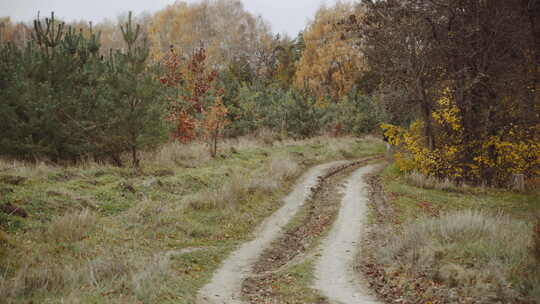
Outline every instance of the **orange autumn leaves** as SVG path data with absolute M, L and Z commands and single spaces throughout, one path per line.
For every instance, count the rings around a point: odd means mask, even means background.
M 224 90 L 216 87 L 217 71 L 207 68 L 207 58 L 205 48 L 200 48 L 194 52 L 189 59 L 185 59 L 173 49 L 163 58 L 164 72 L 160 80 L 162 84 L 168 87 L 171 91 L 168 97 L 168 111 L 166 119 L 174 125 L 171 134 L 171 138 L 185 143 L 197 139 L 201 139 L 207 142 L 212 156 L 216 156 L 218 139 L 225 127 L 229 122 L 227 118 L 228 112 L 227 108 L 223 105 L 222 98 Z
M 221 135 L 221 131 L 229 124 L 229 120 L 227 118 L 228 110 L 223 104 L 221 95 L 218 95 L 215 100 L 214 104 L 208 108 L 204 115 L 200 125 L 200 129 L 202 137 L 208 144 L 210 148 L 211 157 L 215 157 L 217 154 L 218 139 L 219 139 Z

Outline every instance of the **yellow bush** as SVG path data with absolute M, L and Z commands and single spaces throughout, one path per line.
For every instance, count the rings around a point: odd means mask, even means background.
M 486 181 L 500 185 L 506 183 L 513 174 L 524 174 L 529 177 L 540 176 L 540 143 L 539 138 L 531 138 L 531 134 L 536 135 L 540 134 L 540 124 L 531 130 L 521 130 L 515 126 L 506 131 L 502 131 L 496 136 L 491 136 L 481 140 L 471 141 L 464 140 L 460 111 L 451 97 L 450 91 L 446 88 L 438 102 L 437 109 L 431 114 L 436 125 L 436 140 L 437 146 L 432 150 L 428 149 L 423 133 L 423 121 L 414 121 L 408 129 L 384 123 L 382 127 L 391 144 L 402 149 L 395 156 L 397 166 L 402 172 L 415 171 L 420 172 L 427 176 L 433 176 L 439 178 L 449 178 L 459 181 L 465 180 L 479 182 Z
M 481 153 L 474 159 L 478 166 L 486 168 L 496 168 L 504 171 L 510 174 L 525 174 L 531 176 L 536 175 L 540 175 L 540 143 L 534 141 L 521 139 L 521 137 L 513 138 L 513 141 L 508 140 L 512 137 L 504 136 L 492 136 L 482 143 Z M 502 138 L 509 138 L 505 140 Z
M 455 179 L 463 178 L 464 168 L 458 165 L 459 150 L 456 145 L 446 144 L 431 151 L 426 146 L 425 141 L 422 135 L 423 123 L 420 121 L 415 121 L 408 130 L 398 127 L 386 124 L 382 126 L 391 144 L 402 148 L 403 152 L 399 152 L 395 155 L 397 167 L 403 172 L 418 171 L 428 176 L 434 176 L 440 178 L 451 177 Z

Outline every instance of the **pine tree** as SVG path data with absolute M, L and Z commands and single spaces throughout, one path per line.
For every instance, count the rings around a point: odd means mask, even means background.
M 111 50 L 109 58 L 103 59 L 100 54 L 100 32 L 95 33 L 91 26 L 86 33 L 67 27 L 52 14 L 50 18 L 35 20 L 33 38 L 24 48 L 9 44 L 0 44 L 0 142 L 0 154 L 21 158 L 46 157 L 54 161 L 75 161 L 85 156 L 92 156 L 100 159 L 111 158 L 116 164 L 121 165 L 121 154 L 128 151 L 132 154 L 133 165 L 138 166 L 138 150 L 158 142 L 163 129 L 161 124 L 160 85 L 147 63 L 148 47 L 141 39 L 140 29 L 133 30 L 131 15 L 127 24 L 122 28 L 128 45 L 128 53 Z

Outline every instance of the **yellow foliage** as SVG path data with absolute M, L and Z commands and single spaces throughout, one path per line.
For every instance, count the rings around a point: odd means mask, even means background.
M 503 169 L 508 173 L 515 174 L 540 175 L 540 143 L 533 141 L 521 139 L 519 136 L 514 138 L 505 136 L 506 140 L 499 136 L 492 136 L 482 143 L 482 149 L 480 155 L 474 158 L 475 162 L 482 167 L 493 167 Z M 516 135 L 512 130 L 509 133 Z
M 307 87 L 315 92 L 319 100 L 318 104 L 324 104 L 326 97 L 340 98 L 344 96 L 351 90 L 357 77 L 364 69 L 363 57 L 357 48 L 356 38 L 346 36 L 339 26 L 342 21 L 355 13 L 353 6 L 349 3 L 338 2 L 334 7 L 323 7 L 319 9 L 313 22 L 309 25 L 304 34 L 305 43 L 306 47 L 298 65 L 296 73 L 296 86 L 300 88 Z
M 437 139 L 438 145 L 433 151 L 428 149 L 422 132 L 423 126 L 423 121 L 416 121 L 407 129 L 387 124 L 381 126 L 390 143 L 401 148 L 402 151 L 395 154 L 396 164 L 401 171 L 418 171 L 427 176 L 432 176 L 440 178 L 450 178 L 458 180 L 482 181 L 488 172 L 491 180 L 500 184 L 507 182 L 513 174 L 524 174 L 530 177 L 540 175 L 540 143 L 537 139 L 531 139 L 527 134 L 540 134 L 540 124 L 527 132 L 514 126 L 505 132 L 482 140 L 466 142 L 463 138 L 461 119 L 461 114 L 451 97 L 450 91 L 446 88 L 438 101 L 438 107 L 432 116 L 438 127 Z
M 446 125 L 450 126 L 453 131 L 459 132 L 462 128 L 460 120 L 460 113 L 458 108 L 452 100 L 451 97 L 449 88 L 446 88 L 443 92 L 442 96 L 438 101 L 440 108 L 431 115 L 440 125 Z
M 401 172 L 410 172 L 415 170 L 416 166 L 415 162 L 411 159 L 407 157 L 403 156 L 401 152 L 396 152 L 394 156 L 395 158 L 395 162 L 397 166 Z

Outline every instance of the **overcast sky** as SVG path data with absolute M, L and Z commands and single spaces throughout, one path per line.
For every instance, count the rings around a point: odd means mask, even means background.
M 40 12 L 41 16 L 48 16 L 52 10 L 56 16 L 67 21 L 79 20 L 83 19 L 95 22 L 99 22 L 106 18 L 114 19 L 123 12 L 132 11 L 137 14 L 144 11 L 153 12 L 163 8 L 168 4 L 174 3 L 174 0 L 0 0 L 0 16 L 10 16 L 13 21 L 30 21 Z M 245 8 L 256 15 L 261 15 L 272 24 L 272 30 L 276 33 L 287 33 L 293 37 L 306 26 L 307 20 L 312 19 L 318 7 L 323 3 L 332 4 L 337 0 L 243 0 Z M 187 2 L 195 2 L 198 0 L 187 0 Z

